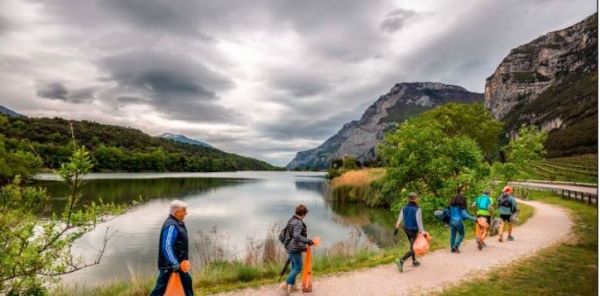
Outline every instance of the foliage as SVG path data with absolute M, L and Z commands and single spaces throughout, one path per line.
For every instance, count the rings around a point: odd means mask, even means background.
M 547 89 L 534 100 L 527 104 L 519 104 L 509 112 L 503 120 L 506 125 L 505 133 L 511 133 L 518 130 L 522 124 L 541 126 L 558 119 L 563 124 L 560 128 L 551 130 L 548 135 L 548 140 L 545 145 L 549 157 L 569 156 L 590 153 L 597 153 L 598 133 L 598 75 L 595 70 L 590 73 L 569 73 Z M 597 66 L 597 51 L 591 53 Z M 595 50 L 598 46 L 589 46 Z
M 432 120 L 438 122 L 441 126 L 444 133 L 449 137 L 460 136 L 467 136 L 477 143 L 485 156 L 490 157 L 498 152 L 498 140 L 500 132 L 502 131 L 503 125 L 500 121 L 493 119 L 490 112 L 481 103 L 473 104 L 467 104 L 449 103 L 424 113 L 423 116 L 426 120 Z
M 13 145 L 20 148 L 7 150 L 4 143 L 5 139 L 0 133 L 0 184 L 9 184 L 14 176 L 19 175 L 26 180 L 37 173 L 41 167 L 42 163 L 40 158 L 33 154 L 24 150 L 28 146 L 22 141 Z M 4 117 L 0 115 L 0 128 L 9 121 Z
M 433 210 L 447 203 L 450 198 L 458 193 L 474 194 L 480 190 L 488 180 L 489 174 L 489 167 L 484 161 L 479 145 L 472 139 L 464 135 L 448 137 L 440 123 L 430 120 L 424 116 L 404 122 L 396 132 L 386 134 L 384 142 L 379 147 L 380 154 L 385 161 L 387 173 L 381 187 L 384 200 L 391 205 L 400 195 L 407 196 L 409 191 L 417 192 L 421 198 L 421 206 L 427 210 Z
M 341 173 L 340 169 L 333 167 L 328 169 L 328 172 L 326 176 L 327 179 L 333 179 L 337 177 L 341 176 L 342 173 Z
M 357 160 L 353 157 L 344 157 L 343 159 L 342 166 L 342 170 L 346 171 L 359 169 L 358 168 L 359 166 L 358 167 Z
M 54 276 L 72 272 L 99 263 L 109 237 L 105 237 L 105 243 L 94 262 L 88 263 L 82 258 L 74 256 L 71 252 L 71 247 L 75 240 L 92 229 L 108 215 L 121 213 L 125 208 L 111 204 L 95 203 L 82 207 L 77 207 L 80 197 L 79 190 L 82 183 L 82 177 L 89 172 L 92 166 L 88 152 L 82 148 L 74 151 L 69 163 L 62 164 L 58 172 L 70 189 L 65 211 L 59 216 L 53 215 L 51 219 L 45 220 L 40 219 L 40 215 L 48 208 L 48 196 L 44 190 L 31 187 L 21 187 L 21 177 L 16 176 L 12 183 L 0 189 L 0 235 L 3 239 L 0 257 L 0 294 L 15 295 L 45 295 L 47 284 L 58 281 Z
M 8 123 L 0 126 L 0 133 L 6 136 L 5 143 L 7 150 L 24 151 L 30 151 L 34 149 L 41 158 L 45 167 L 53 169 L 57 169 L 61 163 L 66 162 L 71 155 L 73 148 L 69 136 L 71 123 L 78 136 L 78 141 L 84 146 L 89 148 L 94 171 L 119 171 L 136 172 L 149 171 L 162 172 L 166 171 L 177 172 L 202 172 L 248 170 L 276 170 L 277 168 L 265 162 L 250 158 L 224 152 L 217 149 L 173 141 L 168 139 L 150 136 L 135 129 L 101 124 L 88 121 L 77 121 L 58 118 L 30 118 L 26 117 L 12 118 L 0 117 Z
M 544 144 L 547 138 L 547 132 L 540 131 L 534 126 L 522 126 L 515 138 L 508 143 L 503 149 L 506 155 L 506 162 L 502 163 L 498 162 L 493 165 L 493 174 L 495 178 L 501 182 L 501 186 L 505 185 L 509 182 L 532 175 L 535 171 L 533 166 L 529 165 L 533 162 L 540 160 L 545 153 Z

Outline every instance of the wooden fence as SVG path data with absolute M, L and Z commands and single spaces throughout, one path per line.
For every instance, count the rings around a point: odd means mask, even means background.
M 529 185 L 525 185 L 519 184 L 521 185 L 512 185 L 520 189 L 521 189 L 521 197 L 527 200 L 527 193 L 524 189 L 531 189 L 543 191 L 548 191 L 553 192 L 557 194 L 560 194 L 563 199 L 575 199 L 583 203 L 586 203 L 590 205 L 597 205 L 597 194 L 594 194 L 586 192 L 577 191 L 558 188 L 554 188 L 541 186 Z

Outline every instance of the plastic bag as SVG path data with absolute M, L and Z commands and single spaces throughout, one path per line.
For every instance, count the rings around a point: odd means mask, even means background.
M 429 249 L 429 242 L 432 238 L 430 234 L 429 235 L 428 233 L 426 238 L 423 234 L 419 233 L 413 245 L 413 251 L 414 251 L 416 255 L 422 255 L 426 253 Z
M 477 220 L 477 224 L 484 228 L 488 228 L 489 226 L 489 225 L 486 218 L 484 217 L 478 217 Z
M 308 245 L 307 249 L 304 267 L 303 266 L 302 277 L 301 282 L 302 292 L 306 293 L 307 292 L 312 292 L 312 272 L 311 253 L 311 249 Z
M 185 296 L 185 292 L 184 291 L 179 273 L 178 273 L 174 271 L 171 275 L 168 282 L 166 290 L 164 296 Z

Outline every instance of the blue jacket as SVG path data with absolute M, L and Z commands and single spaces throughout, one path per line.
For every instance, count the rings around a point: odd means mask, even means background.
M 423 231 L 421 212 L 419 206 L 414 203 L 410 203 L 402 208 L 399 218 L 403 220 L 402 221 L 404 225 L 404 229 L 415 231 Z
M 180 263 L 184 260 L 189 260 L 189 247 L 187 230 L 183 221 L 179 221 L 172 215 L 170 215 L 165 221 L 162 228 L 159 240 L 158 263 L 158 269 L 166 269 L 170 268 L 177 269 L 180 267 Z
M 467 219 L 472 221 L 476 221 L 476 218 L 472 216 L 467 213 L 466 209 L 462 209 L 458 206 L 450 206 L 450 220 L 453 221 L 462 221 L 463 219 Z

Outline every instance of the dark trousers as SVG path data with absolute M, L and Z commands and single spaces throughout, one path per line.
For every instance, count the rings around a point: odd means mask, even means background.
M 418 231 L 414 230 L 415 231 L 412 230 L 404 229 L 410 244 L 410 248 L 408 252 L 407 251 L 403 257 L 402 256 L 402 261 L 404 261 L 410 257 L 412 257 L 413 262 L 416 261 L 416 257 L 413 248 L 414 243 L 417 237 Z
M 172 269 L 159 269 L 159 274 L 156 283 L 155 288 L 151 291 L 150 296 L 163 296 L 165 293 L 169 279 L 173 271 Z M 192 284 L 192 279 L 189 273 L 185 273 L 180 271 L 176 271 L 179 273 L 184 291 L 185 291 L 186 296 L 194 296 Z

